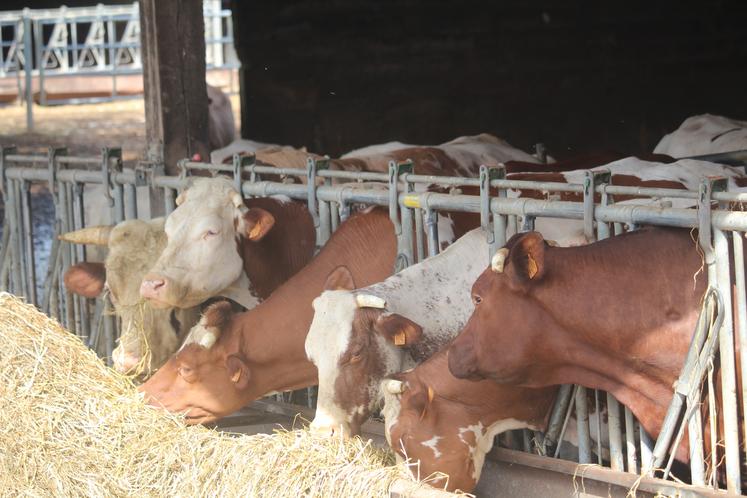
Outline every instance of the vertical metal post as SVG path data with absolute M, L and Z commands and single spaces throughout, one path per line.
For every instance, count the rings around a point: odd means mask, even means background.
M 416 249 L 415 254 L 415 259 L 414 263 L 420 262 L 425 259 L 424 230 L 423 215 L 423 209 L 415 209 L 413 210 L 415 225 L 415 245 Z
M 489 247 L 489 257 L 491 257 L 499 247 L 505 246 L 505 216 L 501 215 L 494 215 L 490 208 L 490 181 L 505 178 L 505 166 L 489 167 L 481 164 L 479 172 L 480 192 L 480 216 L 481 226 L 486 235 L 487 242 Z M 495 226 L 496 222 L 500 223 L 498 227 Z M 499 237 L 502 230 L 503 236 Z
M 33 131 L 33 82 L 32 77 L 33 65 L 32 42 L 32 26 L 29 9 L 25 8 L 23 12 L 23 38 L 25 85 L 25 97 L 27 110 L 26 115 L 27 127 L 27 131 Z
M 419 208 L 419 201 L 417 196 L 413 197 L 412 201 L 405 200 L 401 209 L 401 220 L 399 214 L 400 210 L 399 199 L 399 181 L 402 174 L 413 173 L 413 166 L 411 162 L 399 163 L 390 160 L 388 181 L 389 189 L 389 212 L 390 218 L 394 226 L 398 241 L 398 255 L 395 264 L 395 273 L 403 269 L 412 264 L 414 258 L 413 249 L 413 224 L 411 208 Z M 405 181 L 405 195 L 411 192 L 411 184 Z
M 550 416 L 547 430 L 544 437 L 544 444 L 545 448 L 554 446 L 558 444 L 560 432 L 571 400 L 573 387 L 571 384 L 565 384 L 560 386 L 557 397 L 553 406 Z
M 641 449 L 641 467 L 642 471 L 652 468 L 653 462 L 653 454 L 654 442 L 651 437 L 639 423 L 636 423 L 639 430 Z
M 745 287 L 744 251 L 742 238 L 745 234 L 738 232 L 732 232 L 733 249 L 735 264 L 734 268 L 736 293 L 735 293 L 737 317 L 738 326 L 737 331 L 738 343 L 743 348 L 747 347 L 741 345 L 747 345 L 747 295 Z M 740 355 L 741 388 L 742 400 L 742 420 L 747 420 L 747 383 L 747 355 L 743 351 Z M 744 431 L 744 436 L 743 447 L 747 449 L 747 431 Z
M 626 406 L 624 410 L 625 422 L 626 448 L 627 464 L 627 471 L 631 473 L 638 473 L 637 460 L 638 462 L 638 455 L 635 438 L 635 421 L 632 413 Z
M 736 388 L 733 321 L 731 312 L 726 312 L 724 316 L 724 320 L 719 335 L 719 350 L 721 370 L 722 414 L 723 415 L 727 489 L 729 493 L 741 493 L 741 487 L 739 437 Z M 724 302 L 724 309 L 732 311 L 731 281 L 730 277 L 728 241 L 723 231 L 717 229 L 713 229 L 716 262 L 717 284 Z
M 440 246 L 438 226 L 438 212 L 429 208 L 425 208 L 425 223 L 428 236 L 428 251 L 429 257 L 437 255 L 440 251 Z
M 23 195 L 21 187 L 22 180 L 13 180 L 11 184 L 14 194 L 14 216 L 16 219 L 14 226 L 16 234 L 16 257 L 15 261 L 19 269 L 19 275 L 18 288 L 21 289 L 22 295 L 29 298 L 28 277 L 28 265 L 26 259 L 25 244 L 27 242 L 23 232 L 24 225 L 23 220 L 23 214 L 22 201 Z
M 316 231 L 317 247 L 321 247 L 322 234 L 321 233 L 321 225 L 316 194 L 316 185 L 317 171 L 329 168 L 329 159 L 314 160 L 312 157 L 307 157 L 307 205 L 313 220 Z
M 318 241 L 319 245 L 324 245 L 328 241 L 332 231 L 332 222 L 334 209 L 332 209 L 332 203 L 323 200 L 319 200 L 320 233 L 320 240 Z M 331 178 L 325 178 L 323 183 L 327 186 L 331 186 Z
M 588 417 L 587 396 L 587 392 L 586 388 L 579 386 L 575 395 L 575 400 L 577 423 L 579 463 L 584 464 L 592 463 L 591 454 L 591 448 L 589 428 Z
M 594 222 L 595 196 L 595 191 L 597 186 L 605 183 L 609 183 L 611 176 L 609 171 L 605 170 L 601 170 L 597 171 L 587 170 L 584 175 L 583 192 L 584 231 L 586 238 L 590 241 L 595 240 Z
M 35 305 L 38 305 L 36 286 L 36 264 L 35 260 L 31 206 L 31 195 L 28 181 L 20 180 L 21 196 L 21 206 L 24 240 L 26 272 L 27 284 L 27 299 Z
M 169 188 L 164 188 L 164 204 L 166 217 L 171 214 L 175 208 L 175 193 L 173 189 Z

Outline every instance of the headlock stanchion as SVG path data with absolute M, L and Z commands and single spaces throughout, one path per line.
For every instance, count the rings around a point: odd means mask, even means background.
M 397 271 L 440 251 L 439 218 L 445 211 L 477 213 L 492 254 L 520 227 L 530 229 L 538 217 L 577 220 L 586 240 L 604 239 L 646 224 L 697 229 L 709 285 L 702 313 L 663 428 L 652 454 L 652 442 L 631 412 L 610 395 L 597 392 L 593 398 L 598 420 L 603 403 L 607 405 L 609 426 L 609 464 L 614 470 L 648 473 L 663 466 L 682 437 L 687 423 L 693 484 L 718 486 L 713 465 L 723 459 L 728 492 L 741 491 L 739 418 L 747 414 L 747 355 L 740 355 L 741 384 L 737 383 L 734 341 L 747 345 L 747 316 L 742 237 L 747 230 L 747 213 L 729 206 L 747 202 L 747 193 L 729 192 L 723 179 L 705 179 L 698 191 L 609 185 L 609 172 L 587 171 L 581 184 L 506 179 L 505 169 L 481 167 L 479 178 L 420 176 L 414 163 L 390 163 L 387 173 L 328 170 L 328 160 L 309 159 L 305 170 L 257 165 L 252 157 L 235 157 L 229 166 L 180 161 L 180 176 L 166 176 L 159 165 L 140 164 L 133 169 L 122 167 L 121 150 L 104 148 L 99 156 L 70 157 L 64 149 L 48 149 L 46 154 L 21 155 L 11 146 L 0 149 L 0 182 L 5 212 L 0 250 L 0 288 L 25 297 L 59 320 L 104 357 L 110 357 L 119 332 L 108 302 L 98 299 L 94 301 L 67 293 L 63 283 L 64 271 L 87 257 L 84 247 L 56 241 L 59 234 L 93 224 L 114 223 L 149 214 L 150 205 L 139 205 L 139 188 L 162 196 L 167 215 L 175 208 L 175 194 L 188 186 L 191 174 L 231 176 L 243 196 L 283 195 L 308 204 L 322 246 L 355 204 L 387 207 L 398 239 Z M 583 387 L 562 385 L 544 436 L 524 432 L 519 440 L 529 451 L 537 440 L 540 451 L 558 454 L 573 411 L 576 415 L 580 462 L 602 462 L 600 424 L 589 424 L 588 397 Z M 33 222 L 32 185 L 46 186 L 55 208 L 54 231 L 47 268 L 38 268 L 35 247 L 39 234 Z M 583 202 L 509 197 L 508 190 L 581 194 Z M 698 409 L 706 396 L 709 409 L 710 441 L 703 441 L 704 424 Z M 655 198 L 653 204 L 614 204 L 615 196 Z M 690 199 L 697 209 L 673 208 L 660 198 Z M 88 204 L 102 194 L 106 202 L 102 212 L 86 212 Z M 720 386 L 714 374 L 712 356 L 719 348 Z M 723 415 L 723 441 L 717 440 L 717 411 Z M 737 331 L 732 319 L 732 283 L 735 287 Z M 479 195 L 464 195 L 459 187 L 479 188 Z M 431 185 L 453 189 L 448 193 L 432 192 Z M 722 403 L 717 408 L 714 388 L 721 389 Z M 737 384 L 741 386 L 742 404 L 737 405 Z M 700 395 L 703 382 L 710 387 Z M 313 392 L 306 397 L 313 404 Z M 104 215 L 105 221 L 92 218 Z

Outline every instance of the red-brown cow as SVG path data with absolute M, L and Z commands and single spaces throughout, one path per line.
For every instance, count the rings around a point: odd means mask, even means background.
M 528 387 L 572 383 L 608 391 L 631 409 L 648 433 L 656 438 L 672 395 L 672 385 L 680 373 L 708 280 L 701 270 L 702 260 L 690 229 L 647 228 L 585 246 L 569 248 L 550 247 L 536 231 L 514 236 L 494 257 L 491 266 L 478 279 L 471 290 L 475 309 L 467 324 L 448 349 L 450 371 L 459 378 L 488 378 L 500 383 Z M 686 459 L 686 444 L 677 455 Z
M 545 428 L 549 412 L 557 392 L 557 386 L 537 389 L 503 385 L 487 380 L 472 382 L 456 379 L 448 373 L 446 352 L 441 351 L 412 370 L 395 375 L 394 379 L 384 380 L 381 385 L 385 398 L 384 414 L 386 421 L 386 436 L 392 448 L 399 456 L 419 462 L 418 472 L 423 476 L 439 473 L 448 475 L 448 482 L 435 482 L 451 491 L 459 490 L 471 492 L 479 480 L 486 453 L 492 448 L 494 437 L 507 430 L 527 428 L 541 430 Z
M 208 309 L 198 325 L 193 328 L 183 347 L 142 388 L 154 404 L 160 405 L 173 412 L 186 413 L 187 421 L 193 423 L 208 422 L 229 414 L 253 400 L 272 392 L 297 389 L 317 383 L 316 367 L 306 358 L 304 343 L 313 315 L 312 300 L 326 288 L 351 287 L 370 284 L 388 277 L 393 269 L 397 245 L 392 224 L 387 215 L 379 209 L 353 216 L 340 226 L 313 261 L 253 310 L 230 317 L 230 308 L 224 302 L 214 305 Z

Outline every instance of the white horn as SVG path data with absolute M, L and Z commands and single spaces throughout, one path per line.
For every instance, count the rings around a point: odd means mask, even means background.
M 389 379 L 386 383 L 386 389 L 388 393 L 393 394 L 402 394 L 404 391 L 404 384 L 401 380 Z
M 505 260 L 508 255 L 509 250 L 505 247 L 498 250 L 492 258 L 491 261 L 491 267 L 493 272 L 499 273 L 503 272 Z
M 367 307 L 372 308 L 384 309 L 386 306 L 386 301 L 380 297 L 368 294 L 357 294 L 356 297 L 356 302 L 358 307 L 361 308 Z
M 214 345 L 217 340 L 217 336 L 212 329 L 209 329 L 207 333 L 206 333 L 199 339 L 198 344 L 206 349 L 210 349 Z
M 84 244 L 108 246 L 109 236 L 114 226 L 104 225 L 88 227 L 59 235 L 57 239 L 64 241 L 77 244 Z
M 244 215 L 248 210 L 244 203 L 244 200 L 239 192 L 233 191 L 231 195 L 231 201 L 234 206 Z

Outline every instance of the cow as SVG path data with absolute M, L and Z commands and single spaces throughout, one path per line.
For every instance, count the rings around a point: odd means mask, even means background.
M 690 116 L 673 132 L 664 136 L 655 147 L 654 152 L 678 158 L 713 154 L 747 149 L 747 121 L 740 121 L 726 117 L 708 114 Z
M 357 284 L 363 286 L 383 279 L 392 273 L 397 250 L 393 226 L 385 211 L 374 209 L 353 215 L 343 223 L 312 261 L 258 306 L 244 313 L 232 314 L 229 306 L 221 302 L 209 306 L 200 321 L 190 333 L 181 349 L 141 387 L 152 404 L 163 407 L 172 412 L 185 413 L 187 423 L 207 423 L 229 414 L 255 399 L 273 392 L 297 389 L 317 384 L 317 370 L 306 357 L 304 343 L 313 315 L 312 300 L 326 288 L 347 288 Z
M 326 434 L 340 432 L 346 436 L 358 434 L 362 424 L 384 397 L 379 387 L 383 377 L 413 367 L 446 345 L 465 324 L 471 312 L 470 286 L 488 264 L 489 250 L 484 232 L 479 227 L 469 232 L 441 253 L 405 269 L 383 281 L 363 288 L 324 291 L 313 303 L 315 313 L 305 344 L 307 356 L 317 367 L 319 374 L 319 392 L 316 415 L 311 425 L 312 430 Z
M 396 456 L 418 463 L 417 469 L 420 475 L 446 474 L 447 478 L 437 478 L 433 484 L 451 491 L 471 492 L 479 480 L 486 453 L 492 448 L 495 436 L 505 431 L 524 428 L 544 431 L 558 388 L 551 386 L 537 389 L 498 384 L 488 380 L 473 382 L 455 379 L 448 373 L 446 351 L 440 351 L 413 370 L 400 373 L 382 381 L 381 389 L 385 397 L 383 413 L 385 420 L 385 435 Z
M 255 198 L 244 200 L 232 181 L 223 177 L 195 179 L 191 186 L 183 191 L 176 200 L 177 208 L 166 218 L 165 229 L 168 241 L 160 256 L 141 283 L 140 294 L 154 306 L 183 308 L 195 306 L 217 295 L 228 297 L 247 308 L 253 307 L 307 263 L 313 254 L 315 243 L 315 229 L 310 213 L 304 205 L 284 198 Z
M 123 373 L 133 372 L 147 376 L 165 362 L 177 349 L 186 334 L 199 319 L 199 309 L 195 308 L 157 310 L 145 304 L 139 294 L 140 281 L 157 259 L 166 243 L 166 237 L 163 230 L 164 218 L 157 218 L 149 221 L 135 220 L 124 221 L 113 227 L 108 226 L 90 227 L 60 235 L 60 239 L 68 242 L 91 244 L 108 247 L 108 253 L 104 263 L 94 262 L 84 262 L 73 265 L 65 272 L 64 283 L 67 290 L 87 298 L 101 297 L 106 289 L 116 313 L 121 320 L 121 334 L 118 345 L 112 353 L 113 368 Z
M 90 298 L 100 295 L 106 285 L 117 314 L 122 320 L 122 334 L 119 345 L 113 353 L 113 363 L 116 369 L 123 372 L 141 371 L 145 377 L 162 365 L 177 349 L 188 331 L 197 321 L 201 301 L 179 306 L 154 306 L 143 301 L 140 295 L 141 282 L 162 254 L 167 242 L 163 217 L 149 221 L 133 220 L 125 221 L 113 227 L 90 227 L 60 237 L 71 242 L 108 246 L 109 251 L 104 264 L 89 262 L 76 264 L 66 271 L 65 284 L 68 290 Z M 239 279 L 246 288 L 234 288 L 230 286 L 210 296 L 223 296 L 231 298 L 248 308 L 253 307 L 310 260 L 313 254 L 313 223 L 305 207 L 299 204 L 275 199 L 254 199 L 246 202 L 250 207 L 246 216 L 254 216 L 252 210 L 265 219 L 264 236 L 249 244 L 251 261 L 242 271 Z M 227 180 L 212 179 L 203 181 L 224 186 Z
M 220 149 L 230 144 L 234 139 L 236 132 L 235 127 L 234 116 L 229 98 L 218 88 L 207 83 L 208 117 L 208 145 L 210 150 Z
M 570 383 L 607 391 L 631 409 L 647 432 L 656 439 L 672 395 L 672 386 L 680 373 L 698 315 L 707 283 L 697 245 L 690 230 L 648 227 L 585 246 L 566 248 L 549 246 L 538 231 L 518 234 L 496 253 L 488 267 L 471 287 L 474 311 L 466 325 L 448 348 L 448 368 L 455 377 L 465 379 L 490 379 L 501 384 L 535 388 Z M 686 445 L 682 444 L 677 457 L 686 460 Z

